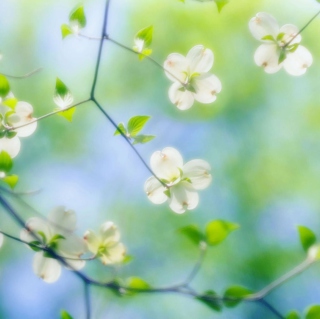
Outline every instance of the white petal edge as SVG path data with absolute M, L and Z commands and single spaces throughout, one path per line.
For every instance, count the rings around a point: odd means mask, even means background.
M 254 60 L 257 65 L 263 67 L 265 72 L 268 73 L 275 73 L 281 69 L 282 65 L 282 63 L 278 64 L 279 56 L 279 52 L 277 46 L 272 44 L 261 44 L 257 49 L 254 55 Z
M 194 73 L 203 73 L 207 72 L 212 68 L 214 60 L 214 56 L 212 51 L 210 49 L 206 48 L 202 45 L 196 45 L 189 51 L 186 57 L 189 63 L 189 72 L 191 76 Z
M 269 34 L 275 38 L 279 32 L 279 27 L 277 22 L 275 18 L 269 14 L 264 12 L 261 12 L 257 13 L 249 22 L 249 29 L 252 35 L 257 39 L 261 41 L 265 41 L 261 39 Z M 271 42 L 268 39 L 267 42 Z
M 176 81 L 184 83 L 187 77 L 188 63 L 187 59 L 182 55 L 178 53 L 171 53 L 167 58 L 164 63 L 164 68 L 166 76 L 171 80 L 171 81 L 176 82 Z
M 34 257 L 33 262 L 33 270 L 35 274 L 46 282 L 48 283 L 52 283 L 56 281 L 57 281 L 61 274 L 61 267 L 58 261 L 52 258 L 47 258 L 43 256 L 43 252 L 37 252 Z
M 291 41 L 290 44 L 300 43 L 301 41 L 301 36 L 302 35 L 298 34 L 299 30 L 297 27 L 291 24 L 286 24 L 280 28 L 279 33 L 283 33 L 285 34 L 282 40 L 285 44 L 290 41 Z M 294 39 L 292 38 L 295 37 Z
M 150 176 L 152 177 L 148 178 L 144 185 L 144 190 L 146 193 L 150 201 L 155 204 L 161 204 L 165 202 L 168 198 L 164 193 L 166 189 L 154 176 Z
M 221 82 L 220 81 L 215 75 L 211 74 L 207 74 L 199 76 L 195 80 L 195 88 L 196 92 L 194 95 L 194 97 L 198 102 L 207 104 L 215 101 L 217 97 L 216 98 L 216 94 L 220 92 L 222 88 Z
M 152 154 L 150 161 L 150 165 L 152 170 L 158 178 L 167 180 L 171 182 L 179 178 L 180 178 L 180 170 L 183 166 L 183 159 L 179 151 L 171 147 L 166 147 L 161 151 L 157 151 Z
M 169 206 L 175 213 L 180 214 L 184 213 L 187 210 L 191 210 L 197 207 L 197 206 L 199 202 L 199 197 L 198 192 L 191 186 L 193 185 L 188 182 L 183 181 L 176 185 L 171 188 L 170 191 L 171 196 L 169 202 Z
M 283 63 L 284 68 L 290 75 L 297 76 L 303 75 L 306 71 L 308 67 L 310 67 L 313 61 L 313 59 L 311 53 L 304 47 L 300 45 L 299 46 L 294 53 L 287 53 L 287 57 L 286 59 Z
M 16 115 L 20 116 L 20 120 L 14 124 L 14 126 L 18 126 L 26 124 L 28 124 L 25 126 L 15 130 L 16 133 L 17 131 L 17 136 L 21 137 L 25 137 L 29 136 L 34 133 L 37 127 L 37 122 L 29 123 L 36 119 L 32 117 L 33 109 L 32 105 L 28 103 L 23 101 L 19 101 L 16 106 L 15 109 Z
M 3 151 L 5 151 L 13 158 L 17 156 L 20 150 L 21 144 L 19 139 L 16 135 L 15 137 L 9 139 L 5 137 L 1 138 L 0 141 L 0 152 Z
M 57 234 L 62 234 L 75 231 L 76 226 L 76 221 L 77 223 L 75 211 L 71 210 L 67 210 L 64 206 L 57 206 L 49 213 L 48 218 L 49 223 L 54 227 Z
M 191 92 L 185 89 L 181 83 L 177 82 L 175 82 L 170 86 L 168 94 L 169 94 L 169 98 L 172 103 L 177 106 L 177 108 L 181 110 L 185 110 L 190 109 L 194 102 L 194 94 Z
M 188 162 L 184 165 L 183 172 L 183 177 L 186 177 L 190 179 L 193 187 L 194 189 L 199 190 L 207 188 L 210 184 L 212 180 L 212 177 L 210 173 L 211 168 L 208 162 L 205 161 L 200 159 L 196 159 Z

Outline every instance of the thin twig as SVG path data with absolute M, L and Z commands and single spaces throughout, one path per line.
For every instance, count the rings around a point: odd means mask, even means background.
M 85 293 L 84 291 L 85 303 L 86 315 L 86 319 L 90 319 L 91 317 L 91 300 L 90 287 L 90 283 L 86 282 L 84 282 L 84 287 Z
M 21 76 L 18 76 L 10 75 L 0 72 L 0 73 L 9 78 L 18 79 L 23 79 L 31 76 L 35 74 L 36 73 L 38 73 L 41 69 L 42 71 L 42 68 L 38 68 L 28 73 Z

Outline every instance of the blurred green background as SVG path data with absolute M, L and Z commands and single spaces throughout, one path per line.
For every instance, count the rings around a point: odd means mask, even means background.
M 177 148 L 186 161 L 199 157 L 211 163 L 214 180 L 211 186 L 200 193 L 200 205 L 193 211 L 178 215 L 170 211 L 167 204 L 154 206 L 144 194 L 143 185 L 150 174 L 122 138 L 113 136 L 114 129 L 91 102 L 77 108 L 72 124 L 57 115 L 41 121 L 35 134 L 22 140 L 22 149 L 15 161 L 14 173 L 20 176 L 17 191 L 42 190 L 37 194 L 23 198 L 45 216 L 56 205 L 63 205 L 77 212 L 79 235 L 89 228 L 96 230 L 103 221 L 112 220 L 118 225 L 129 254 L 135 257 L 131 263 L 117 270 L 119 277 L 140 276 L 155 287 L 177 284 L 185 279 L 198 258 L 198 249 L 175 230 L 190 224 L 197 224 L 202 228 L 213 219 L 225 219 L 242 225 L 224 243 L 210 250 L 201 271 L 194 281 L 194 288 L 200 292 L 211 289 L 221 293 L 229 286 L 237 284 L 258 290 L 291 269 L 305 258 L 296 231 L 297 224 L 308 226 L 320 236 L 320 107 L 319 90 L 320 44 L 319 40 L 320 18 L 316 19 L 302 34 L 302 44 L 313 54 L 314 62 L 305 75 L 295 78 L 282 71 L 270 76 L 254 64 L 253 55 L 259 44 L 248 31 L 248 21 L 260 10 L 272 14 L 281 25 L 289 23 L 302 27 L 320 8 L 316 0 L 267 0 L 263 1 L 231 0 L 219 14 L 214 3 L 188 1 L 184 4 L 176 0 L 115 0 L 111 2 L 108 29 L 111 37 L 131 47 L 137 31 L 149 25 L 154 25 L 153 58 L 161 64 L 171 52 L 178 52 L 184 55 L 195 45 L 202 44 L 214 51 L 215 60 L 212 72 L 222 81 L 222 91 L 212 105 L 195 104 L 189 111 L 180 112 L 168 99 L 168 89 L 171 84 L 162 71 L 147 60 L 139 61 L 137 56 L 110 43 L 105 43 L 97 90 L 97 98 L 116 122 L 126 122 L 134 115 L 152 115 L 143 133 L 158 136 L 151 143 L 136 146 L 147 162 L 154 151 L 170 146 Z M 67 22 L 69 13 L 79 2 L 72 0 L 0 0 L 0 49 L 3 55 L 0 65 L 0 72 L 17 76 L 42 66 L 42 71 L 24 80 L 10 80 L 13 93 L 20 100 L 30 102 L 34 107 L 34 115 L 38 117 L 53 110 L 54 104 L 52 99 L 56 77 L 61 78 L 74 94 L 76 102 L 89 97 L 98 48 L 98 41 L 74 37 L 61 40 L 60 25 Z M 33 253 L 18 243 L 7 240 L 0 252 L 0 318 L 58 318 L 60 309 L 66 309 L 76 318 L 84 318 L 83 287 L 74 275 L 65 269 L 57 284 L 45 284 L 32 273 Z M 200 303 L 179 295 L 153 294 L 122 298 L 102 289 L 93 289 L 93 318 L 131 319 L 198 318 L 241 319 L 275 318 L 258 303 L 243 303 L 237 308 L 216 313 Z M 301 311 L 311 304 L 320 303 L 319 269 L 317 265 L 270 294 L 266 299 L 283 314 L 292 309 Z M 88 23 L 83 33 L 90 36 L 100 36 L 104 0 L 83 1 Z M 85 270 L 95 278 L 107 281 L 115 272 L 97 263 L 88 264 Z M 20 230 L 2 209 L 0 213 L 0 228 L 18 236 Z M 11 200 L 25 220 L 35 214 L 29 209 Z

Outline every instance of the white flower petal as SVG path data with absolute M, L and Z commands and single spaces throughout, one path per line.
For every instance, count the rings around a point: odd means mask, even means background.
M 27 123 L 33 122 L 31 121 L 35 120 L 32 116 L 33 111 L 33 107 L 28 103 L 27 102 L 19 101 L 16 106 L 15 109 L 15 115 L 19 116 L 19 121 L 14 122 L 14 126 L 18 126 L 26 124 L 28 124 L 28 125 L 25 126 L 15 130 L 16 133 L 17 131 L 17 136 L 22 137 L 26 137 L 31 135 L 36 130 L 37 126 L 37 122 L 35 122 L 30 124 Z
M 64 109 L 72 105 L 72 104 L 74 100 L 73 95 L 69 92 L 68 91 L 66 95 L 62 97 L 61 95 L 57 94 L 53 97 L 54 102 L 59 108 Z
M 254 55 L 254 59 L 255 63 L 259 66 L 262 66 L 267 73 L 274 73 L 280 70 L 282 66 L 282 63 L 278 64 L 279 56 L 279 50 L 277 46 L 272 44 L 261 44 L 257 49 Z
M 69 267 L 66 268 L 73 271 L 77 271 L 82 269 L 85 265 L 85 261 L 83 260 L 76 260 L 66 259 L 66 261 L 69 266 Z M 61 255 L 64 257 L 68 258 L 76 258 L 78 257 L 65 256 Z
M 200 159 L 196 159 L 188 162 L 184 165 L 183 170 L 183 178 L 189 178 L 191 181 L 193 188 L 197 190 L 204 189 L 208 187 L 211 182 L 212 178 L 211 174 L 210 173 L 211 168 L 208 162 L 205 161 Z
M 286 24 L 280 28 L 279 33 L 283 33 L 285 34 L 283 38 L 282 37 L 282 42 L 285 44 L 292 40 L 293 41 L 289 43 L 291 44 L 300 43 L 301 39 L 301 35 L 297 33 L 299 33 L 299 29 L 295 26 L 291 24 Z M 293 40 L 291 39 L 294 38 Z
M 4 137 L 0 139 L 0 152 L 3 151 L 5 151 L 13 158 L 17 156 L 20 150 L 21 144 L 19 139 L 16 135 L 15 137 L 11 138 Z
M 86 243 L 88 248 L 93 254 L 97 254 L 98 251 L 100 246 L 100 240 L 99 238 L 94 231 L 89 230 L 87 231 L 86 231 L 84 235 L 84 239 Z
M 117 244 L 113 246 L 108 249 L 107 254 L 101 256 L 101 259 L 103 264 L 113 264 L 121 262 L 124 259 L 126 252 L 125 246 L 121 243 L 117 243 Z
M 311 53 L 304 47 L 300 45 L 299 46 L 295 52 L 286 54 L 288 55 L 286 59 L 283 63 L 284 68 L 290 75 L 297 76 L 301 75 L 305 73 L 307 68 L 312 65 L 313 59 Z
M 176 81 L 184 83 L 187 77 L 187 76 L 186 72 L 188 68 L 188 62 L 186 58 L 182 55 L 177 53 L 171 53 L 167 58 L 164 63 L 164 68 L 166 76 L 171 80 L 171 81 L 176 82 Z
M 42 240 L 42 238 L 39 234 L 40 231 L 42 233 L 46 236 L 46 240 L 49 242 L 53 235 L 54 235 L 50 226 L 48 223 L 48 221 L 37 217 L 33 217 L 29 219 L 28 219 L 26 223 L 26 228 L 33 232 L 38 238 Z M 31 241 L 35 241 L 36 239 L 30 233 L 21 231 L 20 235 L 22 240 L 24 240 L 28 242 Z
M 167 147 L 161 151 L 157 151 L 153 153 L 150 160 L 150 164 L 151 168 L 158 178 L 163 179 L 167 181 L 172 182 L 180 178 L 180 170 L 183 166 L 183 160 L 181 154 L 175 149 L 171 147 Z
M 202 45 L 197 45 L 192 48 L 188 53 L 186 57 L 189 63 L 189 72 L 191 76 L 194 73 L 201 73 L 208 72 L 212 67 L 214 61 L 214 57 L 213 53 L 210 49 L 206 48 Z
M 193 185 L 188 182 L 183 181 L 176 185 L 171 188 L 170 187 L 170 192 L 171 196 L 169 201 L 169 205 L 172 210 L 176 213 L 180 214 L 185 212 L 187 210 L 191 210 L 195 208 L 198 204 L 199 200 L 199 197 L 197 191 L 191 186 Z
M 194 95 L 194 97 L 198 102 L 203 103 L 211 103 L 215 101 L 216 99 L 216 94 L 220 92 L 222 87 L 220 80 L 214 75 L 212 74 L 204 74 L 197 77 L 195 78 L 194 83 L 194 87 L 196 91 Z
M 86 252 L 87 252 L 85 241 L 81 238 L 80 238 L 75 235 L 70 235 L 64 239 L 60 239 L 58 243 L 58 246 L 59 254 L 63 254 L 64 256 L 75 257 L 73 258 L 79 257 Z
M 66 210 L 64 206 L 60 206 L 56 207 L 50 212 L 48 216 L 48 220 L 56 230 L 55 230 L 57 234 L 62 234 L 74 231 L 76 227 L 76 215 L 74 211 L 72 210 Z
M 33 270 L 35 274 L 46 282 L 48 283 L 52 283 L 56 281 L 60 276 L 61 272 L 61 267 L 58 261 L 52 258 L 47 258 L 43 256 L 43 252 L 37 252 L 34 257 L 33 262 Z
M 161 204 L 165 202 L 168 198 L 164 193 L 166 189 L 154 176 L 150 176 L 152 177 L 148 178 L 144 185 L 144 190 L 148 196 L 149 200 L 155 204 Z
M 179 82 L 175 82 L 170 86 L 169 91 L 169 97 L 170 101 L 174 104 L 181 110 L 186 110 L 190 108 L 193 105 L 194 101 L 194 94 L 191 92 L 185 89 Z
M 118 242 L 120 239 L 120 232 L 119 232 L 117 227 L 113 222 L 109 221 L 103 223 L 100 228 L 100 236 L 103 243 L 106 244 L 110 242 Z
M 262 38 L 268 35 L 272 35 L 275 39 L 279 32 L 279 27 L 277 22 L 274 17 L 266 13 L 262 12 L 260 12 L 253 18 L 249 21 L 249 28 L 253 36 L 257 39 L 261 41 L 265 41 Z M 268 42 L 270 42 L 270 40 L 265 40 Z

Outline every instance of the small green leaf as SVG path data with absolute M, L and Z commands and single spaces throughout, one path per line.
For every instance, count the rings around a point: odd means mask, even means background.
M 216 220 L 208 223 L 206 227 L 206 235 L 207 243 L 210 245 L 216 245 L 220 243 L 233 231 L 239 228 L 239 225 L 237 224 L 222 220 Z
M 307 251 L 316 241 L 316 237 L 314 233 L 308 228 L 304 226 L 297 226 L 298 230 L 300 239 L 300 241 L 304 250 Z
M 148 48 L 144 49 L 143 49 L 141 53 L 141 54 L 138 55 L 140 61 L 141 60 L 145 58 L 145 57 L 151 55 L 152 51 L 152 49 Z
M 134 295 L 138 290 L 142 290 L 142 291 L 146 290 L 150 288 L 150 286 L 147 282 L 142 279 L 138 277 L 129 277 L 127 281 L 127 288 L 132 288 L 128 290 L 127 291 L 126 295 Z
M 61 25 L 61 31 L 62 39 L 63 39 L 69 35 L 73 34 L 73 32 L 69 25 L 65 24 Z
M 38 241 L 31 241 L 33 242 L 29 242 L 29 247 L 34 251 L 39 252 L 37 251 L 42 251 L 42 249 L 36 246 L 41 246 L 41 243 Z
M 311 306 L 307 311 L 305 319 L 319 319 L 320 317 L 320 305 L 313 305 L 315 306 Z
M 281 48 L 279 57 L 278 62 L 278 64 L 281 64 L 286 58 L 286 52 L 283 48 L 282 50 Z
M 216 293 L 214 291 L 210 290 L 208 291 L 207 291 L 202 295 L 195 298 L 196 299 L 202 302 L 212 309 L 219 312 L 222 310 L 222 304 L 220 299 Z
M 54 94 L 56 95 L 60 95 L 62 98 L 66 96 L 66 95 L 70 93 L 70 91 L 66 85 L 58 78 L 56 78 L 56 83 L 55 90 Z
M 9 185 L 12 190 L 16 185 L 19 179 L 20 178 L 16 175 L 9 175 L 2 178 L 2 181 Z
M 153 30 L 153 26 L 151 25 L 147 27 L 138 31 L 136 35 L 135 36 L 135 40 L 138 39 L 144 41 L 144 45 L 145 47 L 149 47 L 150 46 L 152 42 Z
M 70 122 L 72 122 L 73 116 L 76 109 L 77 108 L 73 107 L 68 109 L 64 111 L 62 111 L 57 113 L 58 115 L 63 117 Z
M 17 134 L 17 132 L 13 131 L 6 131 L 6 134 L 5 134 L 7 138 L 11 139 L 12 138 L 16 136 Z
M 4 75 L 0 74 L 0 97 L 4 97 L 3 98 L 7 96 L 10 91 L 10 85 L 7 79 Z
M 86 25 L 86 19 L 83 5 L 81 5 L 74 9 L 70 14 L 69 20 L 71 24 L 72 23 L 76 22 L 79 26 L 80 28 L 84 28 Z
M 128 132 L 132 138 L 133 137 L 134 137 L 142 130 L 146 123 L 150 118 L 150 116 L 133 116 L 128 122 Z
M 2 104 L 7 106 L 13 110 L 14 110 L 16 105 L 18 101 L 16 98 L 7 98 L 6 100 L 2 101 Z
M 122 261 L 122 264 L 127 264 L 131 262 L 134 258 L 134 257 L 130 255 L 126 255 Z
M 50 242 L 50 243 L 53 242 L 55 242 L 61 239 L 65 239 L 65 237 L 59 234 L 54 235 L 51 239 Z
M 47 242 L 47 239 L 45 234 L 43 233 L 45 232 L 39 231 L 36 233 L 41 236 L 39 237 L 41 237 L 44 244 L 48 243 Z
M 127 135 L 127 131 L 123 123 L 120 123 L 117 128 L 119 128 L 115 131 L 114 136 L 119 135 L 120 135 L 120 131 L 125 135 Z
M 73 318 L 67 311 L 63 310 L 61 310 L 60 315 L 60 319 L 73 319 Z
M 275 41 L 273 36 L 271 35 L 267 35 L 263 37 L 262 36 L 261 40 L 268 40 Z
M 296 51 L 299 46 L 299 43 L 294 43 L 296 44 L 289 45 L 287 48 L 288 51 L 292 53 Z
M 169 198 L 171 198 L 171 194 L 169 189 L 166 189 L 163 193 Z
M 198 246 L 199 246 L 200 242 L 205 241 L 205 236 L 199 229 L 197 225 L 189 225 L 182 228 L 178 229 L 178 233 L 179 232 L 184 235 L 188 238 L 194 243 Z
M 224 304 L 228 307 L 234 307 L 240 303 L 242 299 L 251 294 L 252 294 L 252 291 L 244 287 L 240 286 L 232 286 L 227 289 L 224 294 L 224 299 L 225 297 Z M 234 299 L 236 300 L 231 300 Z
M 297 311 L 290 311 L 285 318 L 286 319 L 299 319 L 301 318 L 300 315 Z
M 277 41 L 281 41 L 283 38 L 285 34 L 286 33 L 282 32 L 278 34 L 276 39 Z
M 142 144 L 146 143 L 154 139 L 155 137 L 156 136 L 148 135 L 138 135 L 134 137 L 133 145 L 134 144 L 140 144 L 138 143 Z
M 230 0 L 214 0 L 217 6 L 218 10 L 219 14 L 223 8 L 229 1 Z
M 0 154 L 0 171 L 8 173 L 12 168 L 13 164 L 13 162 L 10 156 L 7 152 L 3 151 L 1 151 Z

